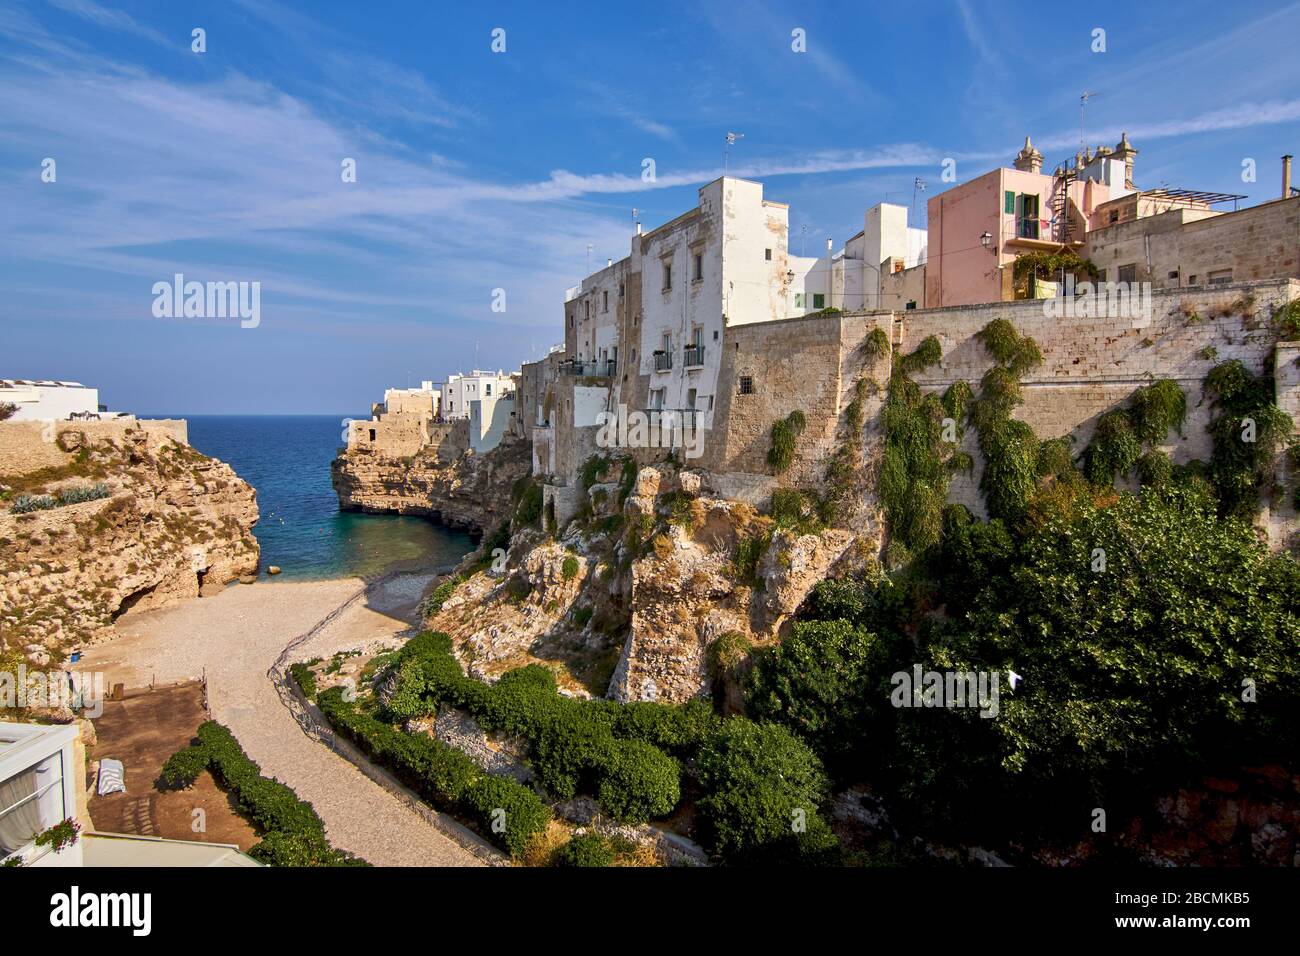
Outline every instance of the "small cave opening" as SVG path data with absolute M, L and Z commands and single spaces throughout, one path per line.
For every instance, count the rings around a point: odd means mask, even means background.
M 153 593 L 158 585 L 154 584 L 140 589 L 132 593 L 125 598 L 116 610 L 111 613 L 110 621 L 115 622 L 135 607 L 139 602 Z

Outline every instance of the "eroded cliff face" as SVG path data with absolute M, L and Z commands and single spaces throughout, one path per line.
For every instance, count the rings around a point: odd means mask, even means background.
M 205 456 L 160 430 L 133 423 L 110 429 L 61 425 L 57 439 L 33 448 L 30 460 L 42 462 L 40 469 L 19 470 L 11 463 L 0 480 L 5 499 L 0 504 L 0 634 L 6 659 L 19 655 L 38 667 L 60 659 L 70 647 L 110 635 L 112 623 L 122 615 L 213 592 L 231 580 L 257 573 L 260 549 L 251 531 L 258 518 L 255 491 L 226 464 Z M 17 514 L 11 510 L 22 495 L 48 496 L 92 490 L 104 497 Z M 39 432 L 26 432 L 39 442 Z
M 516 667 L 537 662 L 553 669 L 564 692 L 626 700 L 682 701 L 714 693 L 728 661 L 719 659 L 719 647 L 734 657 L 776 640 L 817 582 L 878 552 L 878 532 L 866 524 L 860 534 L 836 527 L 805 534 L 778 526 L 746 504 L 713 497 L 696 473 L 644 468 L 622 488 L 613 473 L 597 475 L 578 518 L 555 538 L 535 526 L 520 530 L 512 538 L 508 554 L 491 566 L 489 555 L 467 561 L 455 590 L 427 619 L 427 627 L 450 634 L 459 657 L 473 676 L 489 681 Z
M 342 510 L 385 513 L 431 517 L 450 526 L 489 532 L 509 518 L 511 511 L 511 490 L 516 480 L 530 473 L 531 449 L 524 441 L 507 441 L 485 454 L 467 453 L 450 462 L 441 461 L 436 453 L 428 450 L 409 458 L 390 458 L 365 450 L 341 453 L 332 463 L 331 477 Z

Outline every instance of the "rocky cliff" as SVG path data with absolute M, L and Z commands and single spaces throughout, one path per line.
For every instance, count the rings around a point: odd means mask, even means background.
M 343 510 L 431 517 L 448 525 L 478 531 L 491 531 L 510 517 L 512 487 L 518 479 L 528 474 L 531 466 L 531 448 L 522 441 L 509 441 L 484 454 L 466 453 L 447 463 L 434 452 L 427 450 L 409 458 L 391 458 L 366 449 L 341 453 L 332 463 L 331 478 Z
M 112 623 L 123 614 L 214 592 L 228 581 L 257 572 L 260 549 L 251 531 L 258 518 L 255 491 L 226 464 L 200 454 L 169 430 L 145 422 L 114 423 L 2 424 L 6 454 L 0 465 L 0 651 L 7 660 L 19 655 L 38 667 L 60 659 L 67 648 L 110 634 Z
M 507 554 L 492 565 L 490 555 L 470 556 L 455 587 L 429 608 L 428 627 L 451 634 L 458 655 L 472 675 L 488 681 L 527 663 L 541 663 L 554 670 L 563 692 L 625 700 L 683 700 L 727 691 L 724 671 L 754 648 L 775 640 L 816 583 L 831 572 L 879 549 L 878 532 L 865 523 L 859 534 L 834 527 L 805 532 L 779 525 L 745 504 L 714 497 L 696 473 L 646 467 L 617 482 L 616 462 L 605 473 L 593 475 L 577 519 L 554 534 L 532 525 L 516 530 Z

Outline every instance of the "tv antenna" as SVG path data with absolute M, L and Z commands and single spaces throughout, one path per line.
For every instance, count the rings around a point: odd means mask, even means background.
M 1101 94 L 1096 91 L 1090 91 L 1084 90 L 1080 97 L 1080 142 L 1081 152 L 1086 152 L 1086 147 L 1084 127 L 1086 105 L 1088 100 L 1093 97 Z
M 729 171 L 729 156 L 730 150 L 736 143 L 740 139 L 744 139 L 744 133 L 726 132 L 724 154 L 724 176 L 728 175 Z

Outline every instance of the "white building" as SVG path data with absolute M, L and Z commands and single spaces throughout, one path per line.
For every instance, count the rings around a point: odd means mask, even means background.
M 449 375 L 447 382 L 437 386 L 440 394 L 439 407 L 441 416 L 446 419 L 470 417 L 470 403 L 480 399 L 497 399 L 513 391 L 513 377 L 499 370 L 495 372 L 476 369 L 468 375 L 455 374 Z
M 48 420 L 68 420 L 72 418 L 94 418 L 104 412 L 103 417 L 110 417 L 98 403 L 98 391 L 76 382 L 19 380 L 5 379 L 0 381 L 0 404 L 16 404 L 19 411 L 8 420 L 17 421 Z
M 0 860 L 16 859 L 27 867 L 219 866 L 261 866 L 233 845 L 97 832 L 93 830 L 85 805 L 85 757 L 78 726 L 0 722 Z M 51 845 L 37 846 L 37 836 L 68 819 L 75 821 L 81 829 L 75 840 L 56 850 Z

